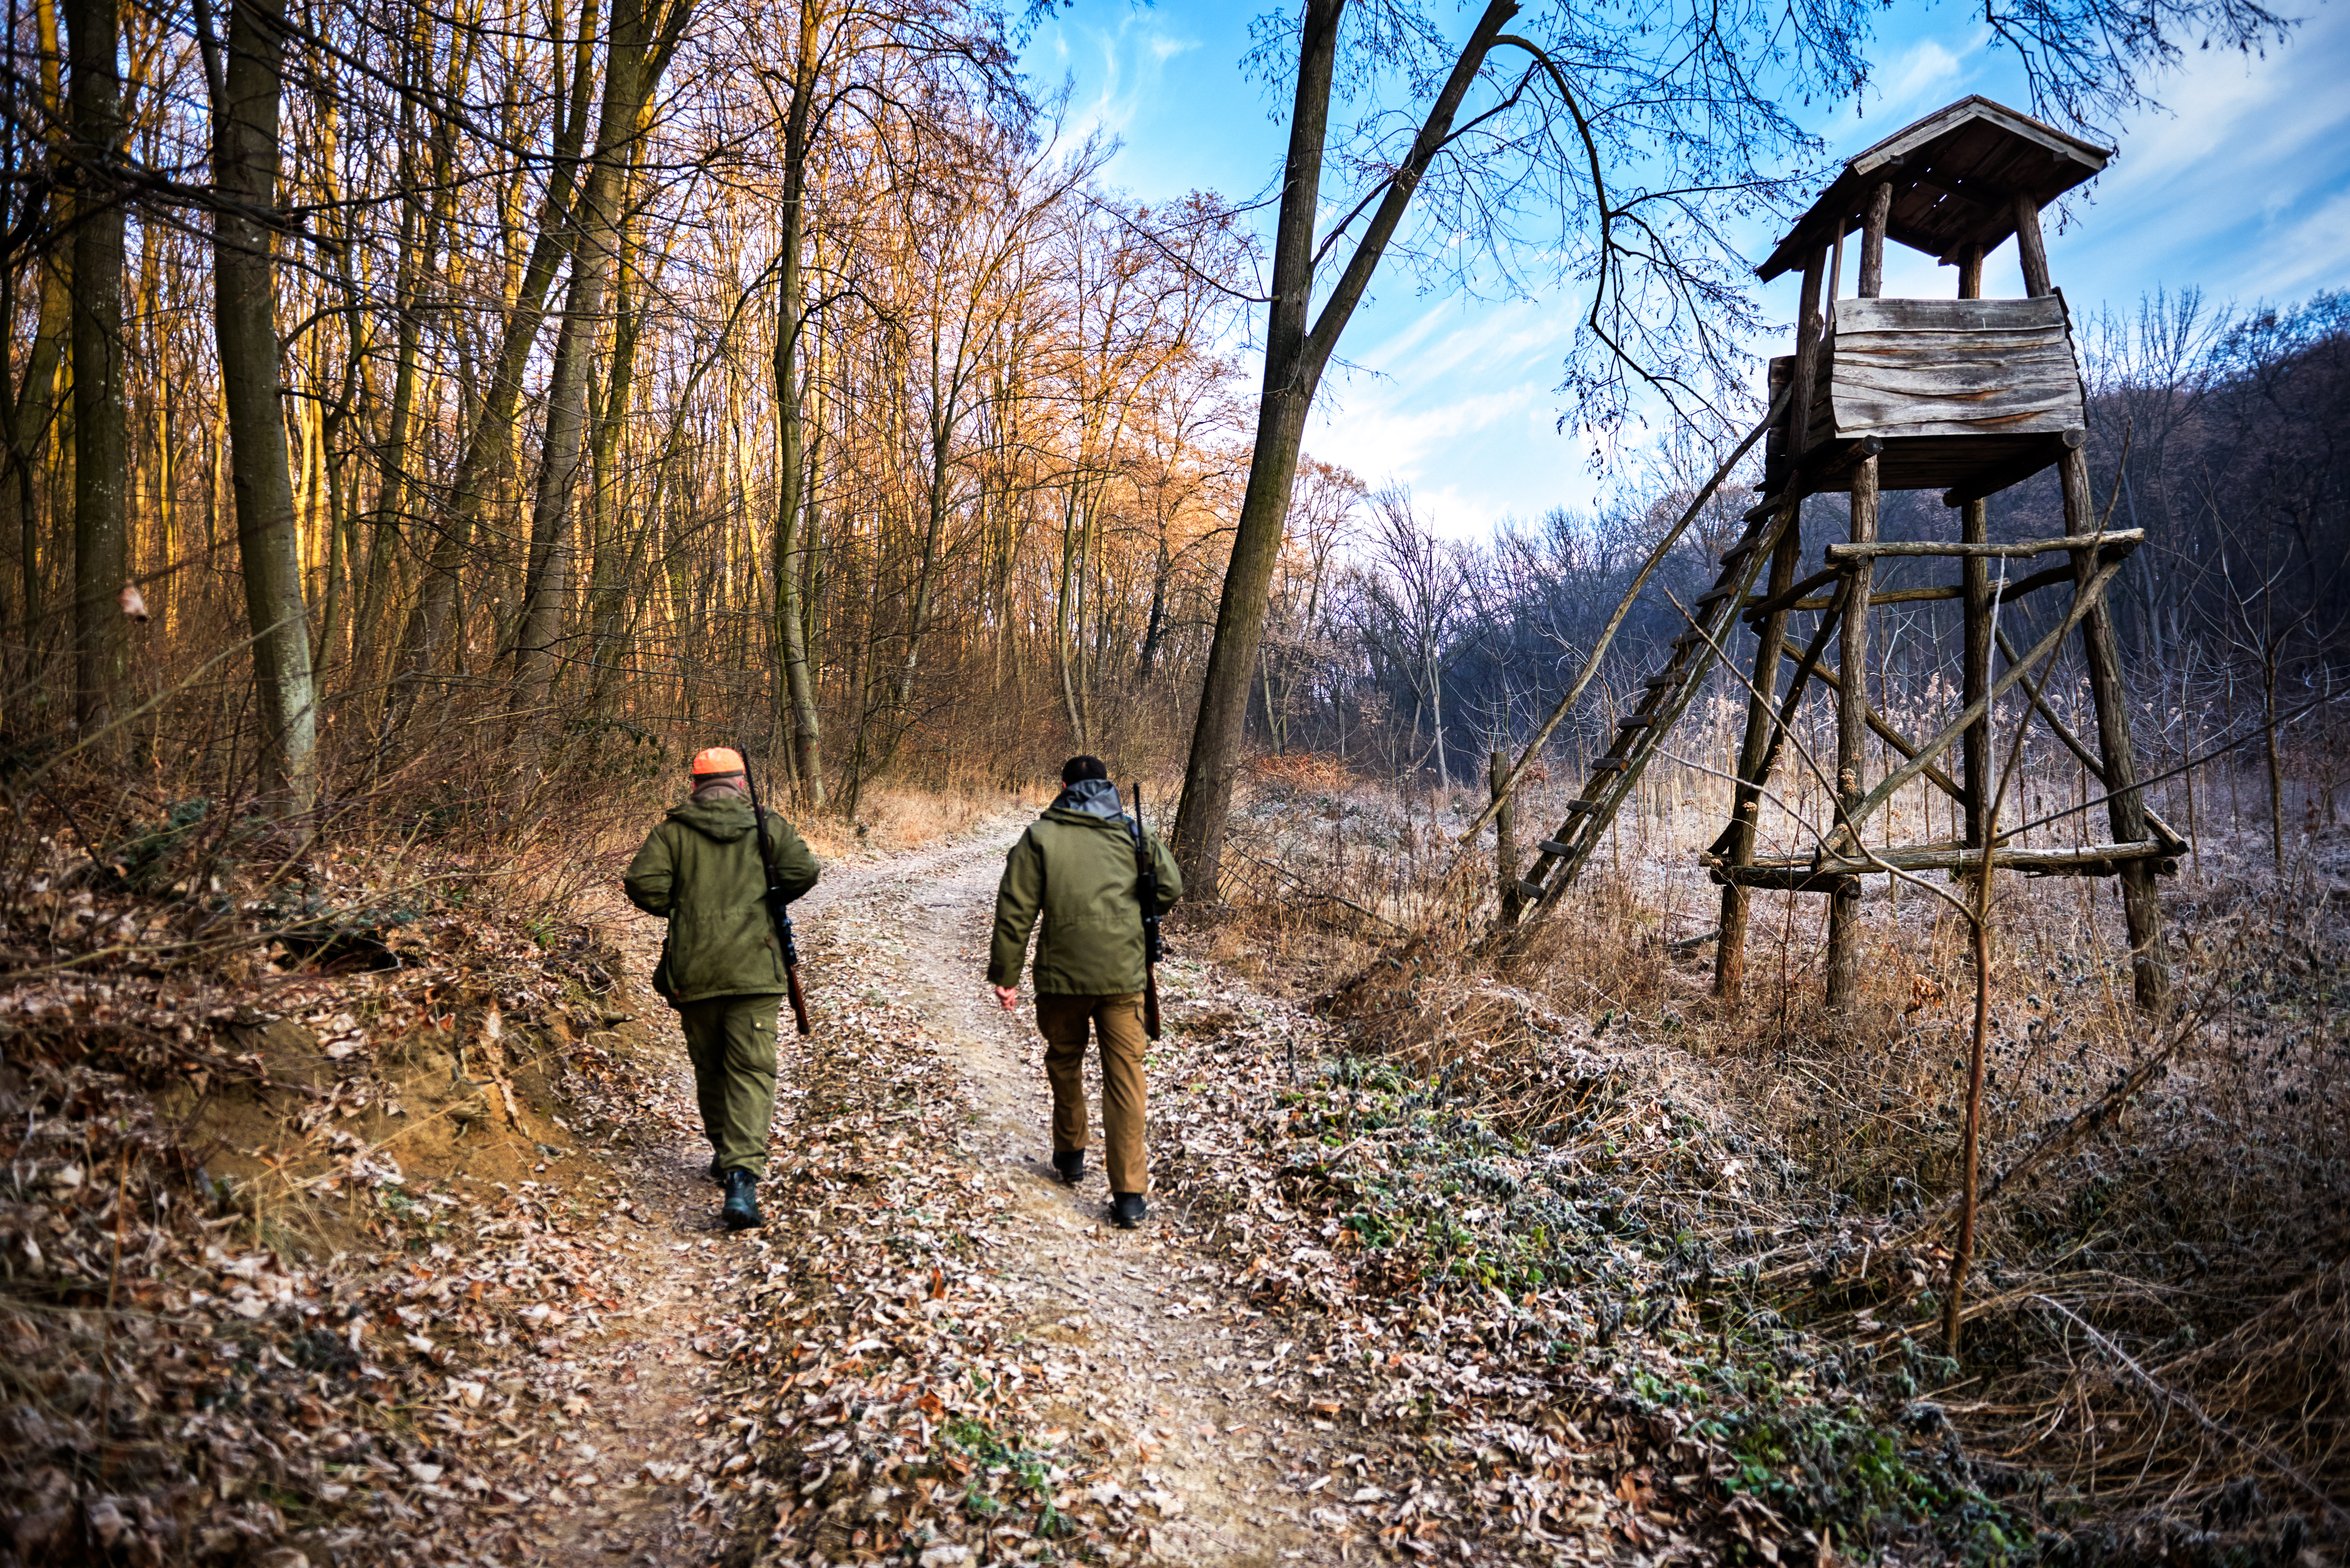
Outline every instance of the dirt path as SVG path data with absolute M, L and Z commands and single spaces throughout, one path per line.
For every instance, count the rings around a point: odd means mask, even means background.
M 1164 1204 L 1133 1234 L 1109 1228 L 1099 1162 L 1076 1191 L 1053 1179 L 1047 1158 L 1048 1096 L 1029 1008 L 1009 1014 L 994 1007 L 982 981 L 993 890 L 1013 825 L 979 837 L 875 865 L 836 867 L 795 912 L 806 928 L 845 919 L 902 955 L 905 998 L 960 1066 L 968 1116 L 961 1158 L 1002 1178 L 1018 1220 L 998 1230 L 986 1266 L 1018 1288 L 1057 1300 L 1088 1374 L 1073 1398 L 1087 1420 L 1130 1443 L 1160 1504 L 1150 1556 L 1170 1563 L 1234 1564 L 1340 1561 L 1335 1543 L 1304 1528 L 1302 1481 L 1344 1456 L 1322 1455 L 1296 1415 L 1250 1392 L 1248 1372 L 1275 1351 L 1212 1314 L 1213 1273 Z M 687 1066 L 660 1014 L 624 1024 L 627 1040 L 647 1057 L 653 1092 L 638 1106 L 601 1107 L 628 1137 L 605 1153 L 619 1179 L 607 1245 L 614 1266 L 633 1279 L 633 1322 L 556 1367 L 557 1386 L 542 1392 L 556 1431 L 541 1438 L 550 1481 L 543 1559 L 550 1564 L 708 1563 L 723 1550 L 725 1507 L 712 1474 L 735 1418 L 717 1399 L 717 1367 L 730 1297 L 768 1271 L 766 1241 L 721 1233 Z M 660 925 L 614 901 L 603 915 L 639 977 L 651 971 Z
M 554 1488 L 543 1523 L 542 1561 L 557 1568 L 620 1563 L 660 1567 L 712 1562 L 723 1549 L 722 1509 L 710 1502 L 709 1460 L 729 1433 L 729 1413 L 716 1401 L 714 1351 L 726 1327 L 725 1307 L 745 1281 L 763 1276 L 770 1248 L 759 1235 L 730 1236 L 717 1223 L 719 1192 L 707 1178 L 708 1147 L 701 1129 L 691 1072 L 670 1014 L 657 1005 L 619 1027 L 640 1063 L 634 1082 L 646 1094 L 631 1104 L 584 1106 L 620 1130 L 621 1138 L 600 1150 L 619 1181 L 608 1227 L 610 1260 L 633 1282 L 631 1317 L 611 1337 L 565 1363 L 542 1395 L 556 1432 L 542 1442 Z M 659 957 L 662 923 L 632 909 L 613 890 L 588 912 L 611 933 L 626 956 L 629 976 L 640 993 Z M 836 867 L 795 912 L 807 923 L 881 877 L 910 875 L 944 852 L 933 851 L 895 862 Z
M 961 1064 L 972 1115 L 962 1150 L 975 1164 L 1004 1173 L 1025 1223 L 1009 1228 L 989 1266 L 1036 1292 L 1056 1292 L 1084 1306 L 1094 1375 L 1083 1391 L 1088 1418 L 1128 1434 L 1146 1460 L 1144 1476 L 1181 1504 L 1152 1536 L 1155 1556 L 1172 1563 L 1232 1564 L 1340 1561 L 1335 1543 L 1303 1528 L 1305 1477 L 1325 1475 L 1330 1459 L 1306 1421 L 1250 1390 L 1247 1372 L 1279 1348 L 1217 1322 L 1218 1274 L 1184 1232 L 1180 1214 L 1155 1199 L 1152 1218 L 1137 1232 L 1118 1232 L 1105 1220 L 1108 1195 L 1097 1142 L 1084 1183 L 1075 1190 L 1059 1184 L 1049 1165 L 1049 1095 L 1029 996 L 1010 1014 L 997 1007 L 983 980 L 996 884 L 1011 833 L 930 856 L 918 867 L 878 870 L 857 912 L 885 922 L 906 941 L 906 970 L 928 1027 Z

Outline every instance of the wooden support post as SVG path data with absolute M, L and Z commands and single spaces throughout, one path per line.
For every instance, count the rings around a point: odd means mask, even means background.
M 1511 773 L 1510 758 L 1503 749 L 1492 750 L 1489 765 L 1489 784 L 1492 798 L 1501 805 L 1494 820 L 1502 923 L 1506 927 L 1517 924 L 1523 907 L 1524 896 L 1517 870 L 1513 829 L 1513 807 L 1503 790 Z
M 1851 564 L 1846 607 L 1839 624 L 1838 658 L 1842 679 L 1837 693 L 1835 788 L 1839 825 L 1828 841 L 1839 846 L 1858 843 L 1858 825 L 1848 815 L 1865 795 L 1869 653 L 1869 596 L 1873 584 L 1874 558 L 1862 556 Z M 1831 895 L 1827 1001 L 1832 1011 L 1850 1006 L 1856 996 L 1860 969 L 1859 884 L 1856 879 L 1839 883 Z M 1873 543 L 1878 524 L 1878 458 L 1866 458 L 1855 473 L 1851 492 L 1851 536 L 1854 543 Z
M 1865 217 L 1856 296 L 1866 300 L 1881 296 L 1886 238 L 1894 188 L 1890 181 L 1878 183 L 1871 192 Z
M 2111 795 L 2108 804 L 2109 826 L 2117 842 L 2139 842 L 2147 836 L 2144 801 L 2138 788 L 2123 672 L 2110 615 L 2100 594 L 2081 620 L 2083 649 Z M 2153 867 L 2140 860 L 2120 867 L 2126 924 L 2131 946 L 2135 1000 L 2141 1011 L 2158 1015 L 2168 1012 L 2169 983 Z M 2037 296 L 2054 293 L 2036 204 L 2027 193 L 2014 197 L 2012 214 L 2027 293 Z M 2069 448 L 2058 464 L 2068 535 L 2085 535 L 2097 525 L 2084 451 Z M 2081 549 L 2073 556 L 2077 592 L 2085 592 L 2099 565 L 2095 549 Z
M 1786 610 L 1766 615 L 1758 628 L 1752 683 L 1723 855 L 1731 864 L 1745 864 L 1754 853 L 1761 786 L 1767 778 L 1772 753 L 1773 705 L 1771 700 L 1785 630 Z M 1817 349 L 1825 329 L 1820 311 L 1826 252 L 1815 249 L 1805 266 L 1799 300 L 1796 357 L 1791 378 L 1786 422 L 1789 490 L 1795 486 L 1816 377 Z M 1733 1001 L 1741 992 L 1751 898 L 1745 888 L 1725 883 L 1721 900 L 1714 994 Z M 1767 593 L 1782 597 L 1792 587 L 1801 554 L 1800 497 L 1792 495 L 1787 504 L 1797 511 L 1785 520 L 1771 561 Z
M 1961 560 L 1961 586 L 1963 604 L 1962 704 L 1972 705 L 1989 687 L 1992 635 L 1988 558 L 1969 556 Z M 1990 800 L 1991 739 L 1987 718 L 1970 727 L 1963 739 L 1961 782 L 1963 790 L 1965 842 L 1978 847 L 1983 843 Z M 1981 298 L 1983 254 L 1981 244 L 1969 244 L 1960 255 L 1959 296 L 1962 298 Z M 1984 499 L 1967 502 L 1961 509 L 1961 542 L 1985 544 L 1988 534 L 1988 504 Z
M 1875 559 L 1864 556 L 1853 561 L 1847 583 L 1848 597 L 1839 629 L 1839 672 L 1836 776 L 1839 829 L 1829 836 L 1831 844 L 1858 844 L 1858 826 L 1846 815 L 1866 794 L 1870 610 Z M 1827 1000 L 1831 1012 L 1849 1007 L 1856 999 L 1860 973 L 1859 881 L 1841 881 L 1831 894 Z M 1856 297 L 1874 298 L 1881 295 L 1884 246 L 1893 192 L 1889 181 L 1872 189 L 1865 217 Z M 1852 475 L 1850 539 L 1856 545 L 1876 543 L 1879 496 L 1879 457 L 1863 457 Z

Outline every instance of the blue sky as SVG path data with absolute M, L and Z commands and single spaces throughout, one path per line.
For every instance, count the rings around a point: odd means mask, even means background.
M 2184 69 L 2154 84 L 2164 109 L 2139 112 L 2123 125 L 2119 155 L 2050 242 L 2052 270 L 2077 316 L 2106 303 L 2126 307 L 2154 288 L 2199 287 L 2215 301 L 2296 300 L 2320 289 L 2350 286 L 2350 2 L 2302 3 L 2293 40 L 2262 58 L 2191 51 Z M 1401 271 L 1385 275 L 1338 349 L 1356 367 L 1326 379 L 1307 450 L 1378 482 L 1410 484 L 1430 520 L 1453 535 L 1482 535 L 1500 518 L 1588 502 L 1600 483 L 1578 439 L 1556 432 L 1562 359 L 1579 298 L 1561 294 L 1533 302 L 1485 303 L 1421 294 Z M 1156 201 L 1207 187 L 1236 199 L 1263 191 L 1277 167 L 1286 133 L 1263 88 L 1240 75 L 1250 20 L 1269 0 L 1226 4 L 1087 0 L 1036 37 L 1027 61 L 1039 88 L 1069 80 L 1073 130 L 1101 129 L 1122 142 L 1107 177 L 1135 198 Z M 2028 100 L 2011 57 L 1994 50 L 1972 6 L 1903 5 L 1885 16 L 1875 80 L 1858 115 L 1849 103 L 1814 123 L 1837 156 L 1849 155 L 1948 101 L 1974 91 L 2022 108 Z M 1887 295 L 1948 296 L 1956 275 L 1896 245 L 1887 256 Z M 2021 293 L 2012 244 L 1990 261 L 1985 293 Z M 1766 310 L 1791 317 L 1795 279 L 1783 277 L 1762 293 Z M 1776 235 L 1757 230 L 1754 260 Z

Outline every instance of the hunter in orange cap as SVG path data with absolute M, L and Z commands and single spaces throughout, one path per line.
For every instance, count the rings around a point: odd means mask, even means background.
M 625 874 L 624 891 L 637 908 L 666 920 L 668 929 L 652 988 L 678 1011 L 691 1062 L 703 1127 L 714 1151 L 709 1174 L 725 1189 L 721 1221 L 730 1231 L 762 1225 L 754 1188 L 767 1163 L 777 1066 L 775 1033 L 780 1003 L 791 986 L 776 925 L 767 901 L 770 884 L 748 794 L 744 757 L 733 747 L 702 749 L 691 759 L 693 792 L 654 829 Z M 820 867 L 791 825 L 768 811 L 763 826 L 775 863 L 774 896 L 786 903 L 816 886 Z

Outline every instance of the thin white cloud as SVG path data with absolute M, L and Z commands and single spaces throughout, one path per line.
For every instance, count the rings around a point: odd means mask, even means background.
M 2295 298 L 2327 288 L 2345 286 L 2345 257 L 2350 257 L 2350 192 L 2337 192 L 2315 209 L 2279 227 L 2279 232 L 2259 248 L 2255 264 L 2243 275 L 2244 304 L 2262 297 L 2276 300 Z

